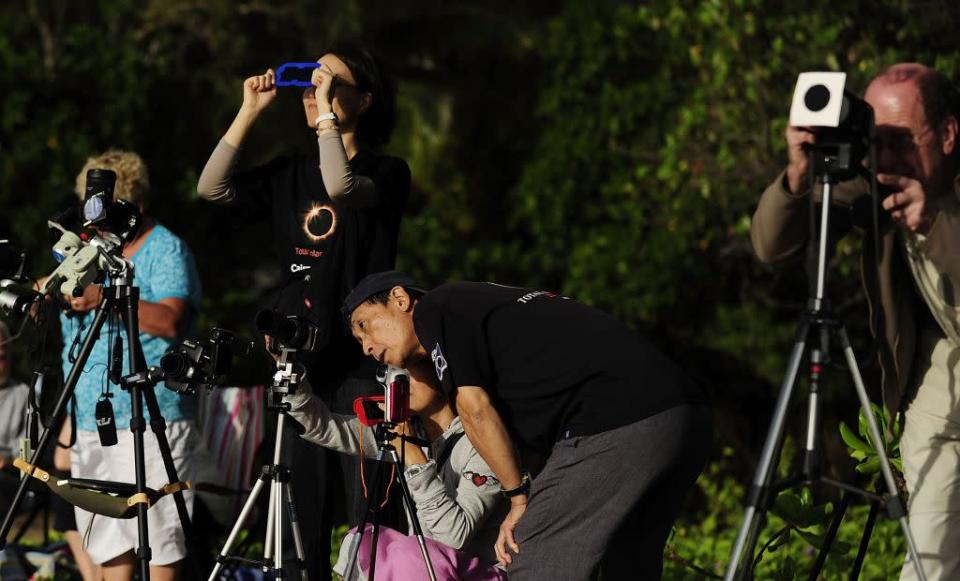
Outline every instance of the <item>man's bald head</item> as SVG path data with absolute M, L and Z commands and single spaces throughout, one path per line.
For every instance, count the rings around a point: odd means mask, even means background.
M 898 63 L 883 70 L 871 81 L 871 87 L 876 84 L 893 85 L 909 83 L 915 86 L 919 94 L 927 122 L 931 128 L 939 129 L 945 120 L 950 117 L 960 120 L 960 93 L 951 81 L 942 73 L 932 68 L 919 63 Z

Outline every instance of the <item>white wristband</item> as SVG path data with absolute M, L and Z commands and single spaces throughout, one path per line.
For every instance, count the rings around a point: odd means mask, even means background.
M 328 120 L 333 121 L 335 125 L 338 125 L 339 121 L 338 117 L 333 111 L 323 114 L 317 116 L 315 120 L 315 124 L 319 126 L 322 121 L 326 121 Z

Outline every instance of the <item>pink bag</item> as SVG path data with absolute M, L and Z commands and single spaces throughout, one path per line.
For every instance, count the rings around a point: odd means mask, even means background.
M 416 536 L 407 536 L 390 528 L 381 526 L 378 537 L 375 576 L 377 581 L 430 581 Z M 507 577 L 505 572 L 493 566 L 484 564 L 477 558 L 429 538 L 425 538 L 427 548 L 438 581 L 506 581 Z M 370 563 L 370 544 L 372 540 L 372 525 L 367 525 L 361 544 L 357 567 L 361 574 L 360 579 L 366 579 Z M 344 544 L 352 549 L 356 539 L 356 529 L 352 529 L 344 539 Z M 342 564 L 345 570 L 352 555 L 349 551 L 345 554 L 341 552 Z

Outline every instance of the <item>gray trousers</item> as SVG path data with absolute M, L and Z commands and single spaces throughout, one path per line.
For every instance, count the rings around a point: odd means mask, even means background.
M 603 581 L 660 579 L 663 549 L 684 497 L 694 484 L 708 457 L 712 441 L 712 414 L 706 405 L 683 405 L 620 428 L 594 435 L 560 441 L 554 447 L 543 470 L 532 483 L 528 506 L 514 533 L 521 550 L 507 571 L 511 581 L 538 580 L 576 581 L 589 579 L 600 569 Z

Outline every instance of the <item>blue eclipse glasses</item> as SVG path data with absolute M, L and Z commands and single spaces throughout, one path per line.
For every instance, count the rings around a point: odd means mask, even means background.
M 321 67 L 320 63 L 314 62 L 289 62 L 281 65 L 276 69 L 275 78 L 275 84 L 279 87 L 289 86 L 298 87 L 312 87 L 311 78 L 314 70 Z

